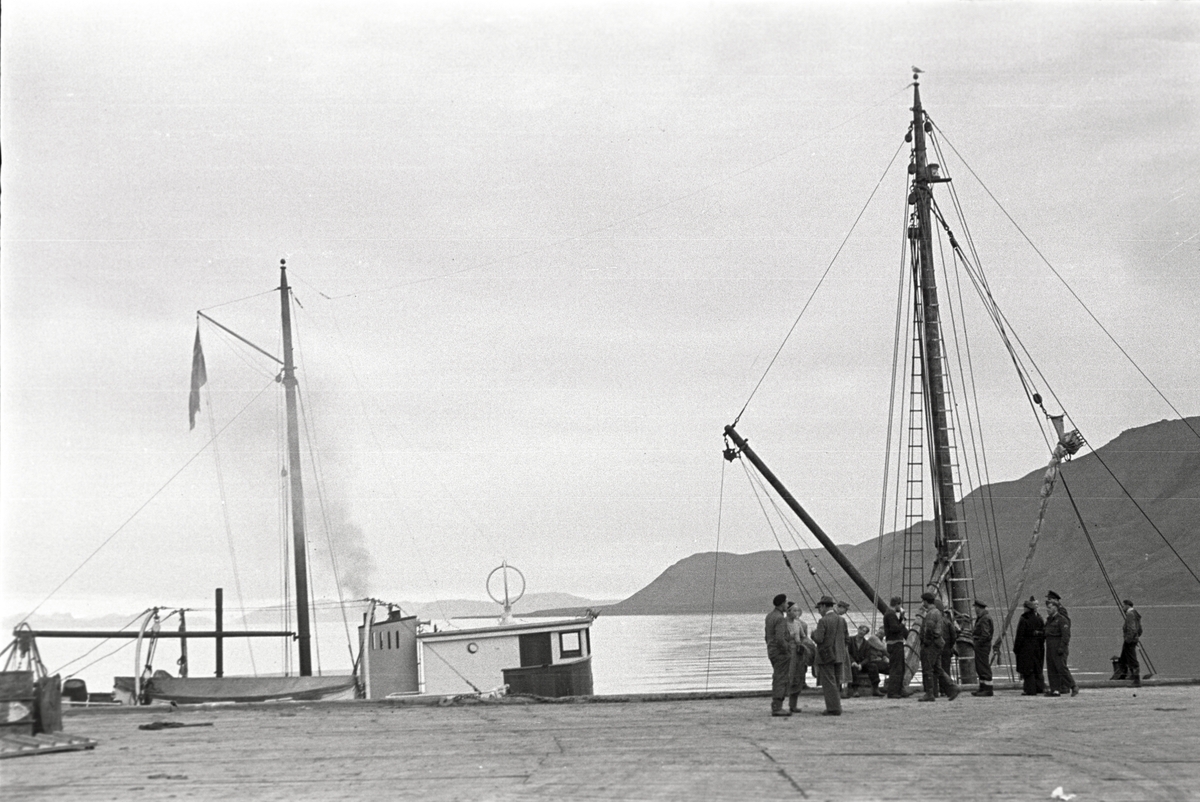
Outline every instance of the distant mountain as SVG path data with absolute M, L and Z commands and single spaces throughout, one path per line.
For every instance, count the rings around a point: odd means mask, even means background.
M 501 605 L 488 601 L 457 599 L 420 604 L 416 603 L 400 603 L 403 612 L 415 614 L 422 618 L 439 618 L 498 617 L 502 612 Z M 613 603 L 608 601 L 596 601 L 566 593 L 529 593 L 512 606 L 513 614 L 519 616 L 556 615 L 564 613 L 546 611 L 559 610 L 581 611 L 591 608 L 599 608 Z
M 49 613 L 35 615 L 28 621 L 35 630 L 103 630 L 138 629 L 142 614 L 110 614 L 77 617 L 69 613 Z M 588 609 L 598 609 L 615 603 L 611 601 L 597 601 L 570 594 L 549 592 L 528 594 L 512 607 L 515 615 L 524 616 L 581 614 Z M 427 603 L 400 602 L 401 611 L 426 619 L 471 618 L 497 618 L 502 612 L 501 606 L 490 601 L 456 599 Z M 227 605 L 224 612 L 224 628 L 231 631 L 245 628 L 266 629 L 280 629 L 280 610 L 276 607 L 249 610 L 244 618 L 236 608 Z M 341 624 L 344 615 L 334 601 L 316 600 L 313 618 L 315 622 Z M 189 629 L 209 629 L 213 626 L 211 610 L 189 612 L 188 617 Z M 359 626 L 365 606 L 363 602 L 353 602 L 348 605 L 359 610 L 351 616 L 351 626 Z M 6 631 L 11 631 L 24 617 L 11 614 L 0 625 Z M 166 628 L 173 630 L 178 627 L 178 618 L 172 618 Z M 548 612 L 556 607 L 565 612 Z
M 1126 431 L 1106 445 L 1064 465 L 1048 509 L 1025 593 L 1043 598 L 1047 589 L 1055 589 L 1070 606 L 1112 603 L 1100 568 L 1071 505 L 1074 499 L 1116 592 L 1141 604 L 1200 603 L 1200 584 L 1180 559 L 1200 574 L 1200 442 L 1182 421 L 1163 421 Z M 719 612 L 755 612 L 768 609 L 771 596 L 783 591 L 796 598 L 796 586 L 778 550 L 739 555 L 702 553 L 680 560 L 639 592 L 605 610 L 607 614 L 631 615 L 706 612 L 713 607 L 715 563 L 715 609 Z M 993 574 L 1012 592 L 1025 557 L 1039 505 L 1045 467 L 1039 467 L 1020 479 L 986 486 L 969 494 L 964 505 L 977 596 L 997 604 Z M 882 596 L 888 597 L 901 588 L 903 533 L 893 533 L 858 544 L 839 547 Z M 823 550 L 789 552 L 788 557 L 810 594 L 820 596 L 804 564 L 807 558 L 834 589 L 860 610 L 870 604 Z M 995 508 L 995 521 L 982 522 L 980 499 L 989 495 Z M 931 533 L 924 547 L 926 575 L 935 558 Z M 1187 419 L 1193 429 L 1200 430 L 1200 416 Z M 1121 489 L 1121 484 L 1136 501 L 1136 506 Z M 994 538 L 983 537 L 988 530 L 998 533 Z M 1119 486 L 1100 458 L 1120 481 Z M 999 548 L 988 548 L 991 539 Z

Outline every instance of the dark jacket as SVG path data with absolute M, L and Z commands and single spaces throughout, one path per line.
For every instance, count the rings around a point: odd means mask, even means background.
M 1045 623 L 1045 637 L 1047 641 L 1055 641 L 1061 649 L 1069 646 L 1070 640 L 1070 619 L 1060 612 L 1049 615 Z
M 1123 627 L 1123 637 L 1125 643 L 1137 643 L 1142 634 L 1141 614 L 1135 609 L 1131 607 L 1126 612 Z
M 1013 643 L 1017 672 L 1023 675 L 1034 673 L 1041 669 L 1044 659 L 1044 623 L 1040 615 L 1035 610 L 1027 610 L 1019 619 Z
M 765 621 L 765 639 L 769 655 L 773 653 L 778 654 L 790 654 L 791 646 L 784 614 L 777 609 L 772 609 L 767 615 Z
M 982 609 L 976 618 L 972 634 L 972 638 L 974 645 L 976 651 L 985 653 L 990 649 L 994 632 L 993 623 L 987 609 Z
M 898 641 L 902 641 L 907 638 L 908 632 L 902 621 L 901 616 L 895 610 L 889 609 L 884 615 L 883 620 L 884 636 L 885 640 L 891 642 Z
M 936 607 L 931 606 L 924 610 L 924 616 L 921 626 L 921 643 L 923 647 L 936 647 L 939 651 L 945 646 L 943 615 Z
M 845 641 L 845 625 L 842 618 L 835 611 L 831 610 L 823 615 L 816 625 L 812 633 L 811 638 L 817 646 L 816 665 L 828 665 L 848 662 L 848 654 Z

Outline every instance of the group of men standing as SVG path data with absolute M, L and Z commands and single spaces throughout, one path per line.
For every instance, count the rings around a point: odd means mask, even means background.
M 1042 618 L 1036 598 L 1032 597 L 1023 603 L 1024 611 L 1018 622 L 1013 643 L 1017 671 L 1022 678 L 1024 696 L 1041 695 L 1055 698 L 1065 693 L 1075 696 L 1080 691 L 1067 665 L 1071 635 L 1071 619 L 1059 595 L 1051 590 L 1046 597 L 1046 619 Z
M 852 638 L 846 614 L 849 604 L 824 595 L 817 604 L 819 617 L 810 638 L 794 604 L 782 593 L 773 598 L 773 610 L 767 614 L 765 635 L 768 655 L 773 667 L 772 716 L 788 716 L 797 711 L 797 701 L 808 665 L 812 665 L 825 699 L 825 715 L 841 715 L 841 698 L 854 695 L 863 678 L 870 686 L 872 695 L 898 699 L 913 695 L 905 687 L 905 650 L 910 631 L 901 597 L 893 597 L 878 636 L 870 634 L 870 627 L 860 626 Z M 923 609 L 918 631 L 924 691 L 920 701 L 933 702 L 940 693 L 953 701 L 960 693 L 949 672 L 959 631 L 951 615 L 943 610 L 935 594 L 928 592 L 922 595 Z M 980 686 L 973 696 L 993 696 L 989 656 L 994 630 L 986 602 L 975 601 L 976 615 L 972 633 Z M 880 674 L 888 674 L 884 691 L 878 688 Z M 790 704 L 784 709 L 785 698 Z
M 1047 594 L 1045 603 L 1047 614 L 1044 620 L 1041 615 L 1037 598 L 1031 597 L 1023 603 L 1025 609 L 1018 623 L 1013 643 L 1017 671 L 1022 678 L 1023 695 L 1061 696 L 1065 693 L 1075 696 L 1080 691 L 1067 665 L 1071 635 L 1071 619 L 1060 595 L 1051 590 Z M 1129 679 L 1136 688 L 1141 686 L 1141 677 L 1137 651 L 1142 633 L 1141 616 L 1130 599 L 1124 599 L 1123 604 L 1124 621 L 1122 630 L 1123 640 L 1122 651 L 1117 663 L 1114 679 Z

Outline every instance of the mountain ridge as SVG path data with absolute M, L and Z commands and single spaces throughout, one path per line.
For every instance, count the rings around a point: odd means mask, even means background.
M 1167 420 L 1128 429 L 1103 446 L 1064 464 L 1047 512 L 1034 562 L 1023 593 L 1041 596 L 1052 587 L 1073 605 L 1105 604 L 1114 602 L 1071 505 L 1079 505 L 1089 534 L 1118 593 L 1144 604 L 1200 602 L 1200 583 L 1172 551 L 1172 546 L 1195 572 L 1200 566 L 1200 443 L 1192 430 L 1200 428 L 1200 416 L 1181 420 Z M 780 591 L 809 602 L 823 591 L 807 576 L 800 592 L 778 550 L 742 554 L 700 552 L 674 563 L 647 586 L 603 612 L 616 615 L 677 614 L 707 611 L 738 613 L 768 610 L 770 598 Z M 1012 593 L 1031 535 L 1046 467 L 1040 467 L 1015 480 L 993 483 L 971 491 L 962 504 L 969 534 L 993 526 L 978 510 L 981 497 L 989 495 L 995 508 L 996 552 L 979 542 L 971 556 L 977 596 L 997 607 L 1005 592 Z M 865 578 L 885 597 L 900 587 L 903 533 L 893 532 L 857 544 L 838 546 Z M 830 570 L 817 569 L 831 593 L 847 598 L 856 609 L 870 609 L 870 602 L 822 549 L 803 549 L 786 553 L 799 575 L 807 575 L 806 560 Z M 934 553 L 931 535 L 926 535 L 925 567 L 932 566 Z M 1138 506 L 1154 521 L 1158 531 L 1146 522 Z M 1130 504 L 1122 485 L 1138 504 Z

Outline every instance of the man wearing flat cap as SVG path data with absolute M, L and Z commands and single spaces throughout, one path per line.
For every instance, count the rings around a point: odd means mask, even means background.
M 772 598 L 773 608 L 767 615 L 765 621 L 765 637 L 768 657 L 773 669 L 771 712 L 772 716 L 786 717 L 792 714 L 788 711 L 783 710 L 783 703 L 788 691 L 791 660 L 791 648 L 786 618 L 784 614 L 787 603 L 787 596 L 781 593 Z
M 979 690 L 972 692 L 972 696 L 981 697 L 993 697 L 992 672 L 990 667 L 991 647 L 994 631 L 993 623 L 990 616 L 986 602 L 978 599 L 973 602 L 976 613 L 972 636 L 976 672 L 979 680 Z
M 818 682 L 822 686 L 826 709 L 822 715 L 833 716 L 840 716 L 842 711 L 840 689 L 839 685 L 843 662 L 848 659 L 843 621 L 834 609 L 835 601 L 829 596 L 823 596 L 818 603 L 818 611 L 821 617 L 813 631 L 811 638 L 817 646 L 816 665 L 818 669 Z
M 921 666 L 925 695 L 918 701 L 925 702 L 935 702 L 939 679 L 947 690 L 947 697 L 951 702 L 959 695 L 959 689 L 942 665 L 941 658 L 945 644 L 944 627 L 942 616 L 936 605 L 937 597 L 933 592 L 927 591 L 922 594 L 924 616 L 921 625 Z

